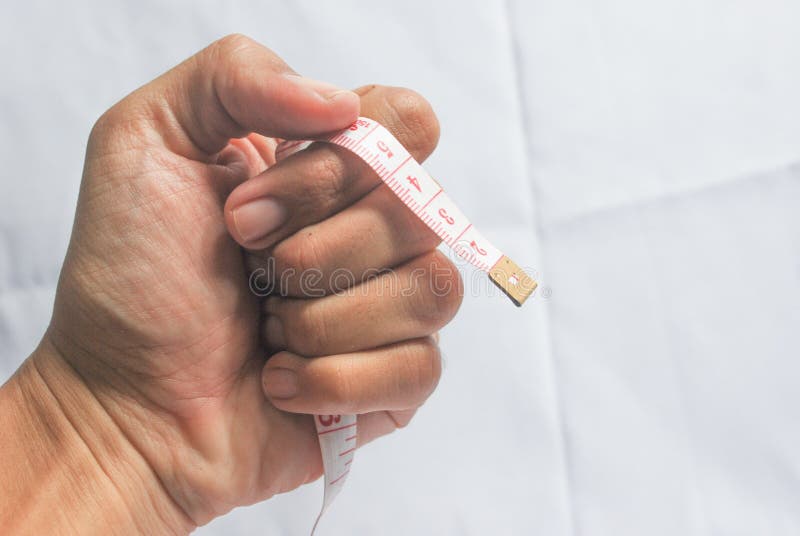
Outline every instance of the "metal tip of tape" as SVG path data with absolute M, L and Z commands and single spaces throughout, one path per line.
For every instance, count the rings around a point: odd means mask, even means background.
M 512 301 L 515 305 L 520 306 L 532 295 L 537 286 L 537 282 L 526 273 L 519 266 L 506 256 L 503 256 L 489 272 L 489 277 Z

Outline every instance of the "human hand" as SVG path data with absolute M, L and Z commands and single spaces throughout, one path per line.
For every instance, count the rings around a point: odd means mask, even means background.
M 113 519 L 133 522 L 138 529 L 183 532 L 229 510 L 294 488 L 321 476 L 321 461 L 312 419 L 307 414 L 359 413 L 359 445 L 405 424 L 439 381 L 439 354 L 431 334 L 452 318 L 460 302 L 461 284 L 455 268 L 434 249 L 438 242 L 354 156 L 332 146 L 315 146 L 273 166 L 276 138 L 304 138 L 346 127 L 361 113 L 383 122 L 420 160 L 433 150 L 438 136 L 436 120 L 425 102 L 407 90 L 372 87 L 355 94 L 297 77 L 275 54 L 244 37 L 234 36 L 218 42 L 118 103 L 98 121 L 91 135 L 73 234 L 60 280 L 51 325 L 41 345 L 14 379 L 16 398 L 28 403 L 31 417 L 60 432 L 52 451 L 70 444 L 69 459 L 97 478 L 99 488 L 115 490 L 121 503 Z M 268 265 L 267 281 L 293 270 L 298 274 L 320 269 L 322 297 L 303 297 L 299 276 L 287 282 L 286 295 L 261 301 L 250 289 L 247 275 Z M 397 268 L 365 282 L 352 293 L 332 294 L 332 272 L 345 268 L 359 283 L 366 273 Z M 92 461 L 75 462 L 78 452 L 90 453 Z M 279 352 L 265 363 L 266 349 Z M 244 255 L 232 236 L 249 250 Z

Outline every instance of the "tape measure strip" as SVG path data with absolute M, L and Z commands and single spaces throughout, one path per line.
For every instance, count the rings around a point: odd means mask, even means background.
M 341 490 L 349 472 L 357 444 L 357 415 L 318 415 L 314 418 L 322 455 L 325 481 L 323 503 L 322 507 L 313 526 L 311 534 L 313 535 L 324 513 Z
M 361 117 L 348 128 L 317 141 L 326 141 L 348 149 L 365 161 L 392 190 L 408 208 L 432 230 L 460 257 L 479 269 L 488 273 L 490 278 L 517 306 L 521 306 L 538 285 L 524 270 L 490 243 L 471 223 L 444 191 L 440 184 L 430 176 L 391 133 L 376 121 Z M 276 151 L 276 158 L 281 159 L 307 146 L 309 141 L 292 141 L 281 144 Z
M 496 248 L 477 230 L 444 191 L 441 185 L 431 177 L 392 134 L 375 120 L 361 117 L 348 128 L 315 141 L 329 142 L 349 150 L 365 161 L 407 207 L 448 245 L 454 253 L 478 269 L 487 273 L 489 278 L 519 307 L 536 289 L 537 283 L 515 263 Z M 321 447 L 325 478 L 323 506 L 312 530 L 313 534 L 322 516 L 342 488 L 350 469 L 357 442 L 357 417 L 353 415 L 315 416 L 315 423 Z M 278 161 L 310 145 L 311 141 L 285 141 L 276 148 L 276 157 Z

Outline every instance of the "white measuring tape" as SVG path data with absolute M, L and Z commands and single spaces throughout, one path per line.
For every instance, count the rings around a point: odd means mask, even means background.
M 366 162 L 409 209 L 445 242 L 459 257 L 488 274 L 490 279 L 519 307 L 535 290 L 537 283 L 518 266 L 483 237 L 443 190 L 440 184 L 432 178 L 389 131 L 375 120 L 361 117 L 348 128 L 316 141 L 329 142 L 348 149 Z M 350 469 L 357 442 L 357 417 L 353 415 L 319 415 L 314 417 L 322 454 L 325 483 L 323 505 L 312 530 L 312 535 L 325 511 L 342 488 Z M 276 148 L 276 157 L 278 161 L 310 145 L 312 141 L 286 141 Z

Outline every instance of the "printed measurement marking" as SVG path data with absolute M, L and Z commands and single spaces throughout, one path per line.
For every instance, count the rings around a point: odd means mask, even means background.
M 376 122 L 374 127 L 367 132 L 355 145 L 359 145 L 363 143 L 367 137 L 373 133 L 378 128 L 379 124 Z
M 401 164 L 397 166 L 387 178 L 390 177 L 394 176 L 395 173 L 413 157 L 409 153 L 409 155 Z
M 328 430 L 323 431 L 318 433 L 318 435 L 322 435 L 350 428 L 357 426 L 357 423 L 353 423 L 348 425 Z
M 443 190 L 443 188 L 440 188 L 423 206 L 422 209 L 425 209 Z
M 472 225 L 470 222 L 465 228 L 458 236 L 454 241 L 455 242 L 457 242 L 461 237 Z
M 338 477 L 330 482 L 328 486 L 332 486 L 341 480 L 349 473 L 349 469 L 346 471 Z

